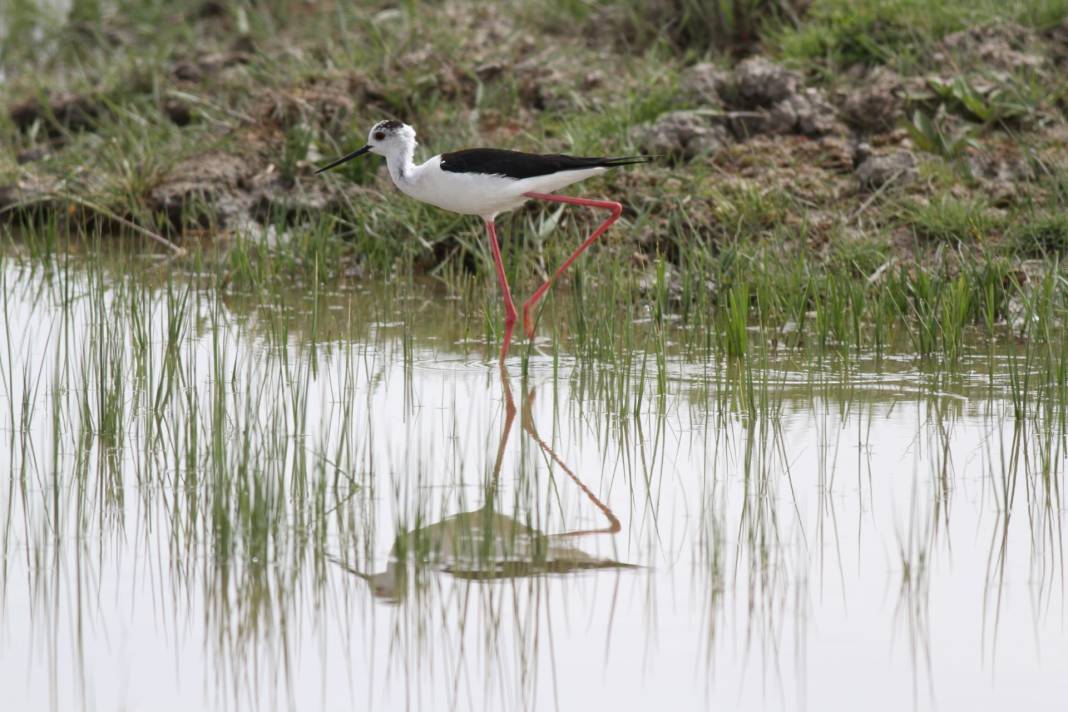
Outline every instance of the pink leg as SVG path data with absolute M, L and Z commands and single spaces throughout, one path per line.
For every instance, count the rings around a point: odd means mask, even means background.
M 600 225 L 556 271 L 554 275 L 537 289 L 534 293 L 523 305 L 523 319 L 524 329 L 528 338 L 533 338 L 534 332 L 534 325 L 530 316 L 530 311 L 566 269 L 599 237 L 620 217 L 622 210 L 621 204 L 613 201 L 604 201 L 557 195 L 531 192 L 523 194 L 527 197 L 537 199 L 605 209 L 611 211 L 611 215 Z
M 506 276 L 493 220 L 486 220 L 486 225 L 504 304 L 505 312 L 505 331 L 500 356 L 501 362 L 503 362 L 509 350 L 510 341 L 517 315 Z

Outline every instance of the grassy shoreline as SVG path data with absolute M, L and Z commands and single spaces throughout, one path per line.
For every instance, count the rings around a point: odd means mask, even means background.
M 680 319 L 700 332 L 745 316 L 747 324 L 780 330 L 809 329 L 821 340 L 880 343 L 884 320 L 907 324 L 918 352 L 952 352 L 962 327 L 1028 333 L 1028 306 L 1047 293 L 1045 312 L 1058 324 L 1066 302 L 1059 256 L 1068 246 L 1068 158 L 1064 154 L 1068 51 L 1068 2 L 814 2 L 756 20 L 761 3 L 697 3 L 693 8 L 733 7 L 711 42 L 662 14 L 673 4 L 652 2 L 376 4 L 204 2 L 180 6 L 130 0 L 75 4 L 66 14 L 17 1 L 4 14 L 0 133 L 0 228 L 6 254 L 46 257 L 70 250 L 116 249 L 167 256 L 173 268 L 209 274 L 212 285 L 238 290 L 429 275 L 453 295 L 480 284 L 488 325 L 494 313 L 490 263 L 480 225 L 397 196 L 377 161 L 359 162 L 328 178 L 312 176 L 315 164 L 361 141 L 367 125 L 386 115 L 401 118 L 421 129 L 422 155 L 474 143 L 590 154 L 654 150 L 665 160 L 582 186 L 585 194 L 622 197 L 627 211 L 566 287 L 580 299 Z M 596 216 L 531 206 L 502 222 L 509 276 L 524 291 L 552 269 Z M 590 37 L 595 26 L 612 42 Z

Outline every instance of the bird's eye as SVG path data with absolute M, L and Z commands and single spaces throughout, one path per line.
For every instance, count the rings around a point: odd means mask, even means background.
M 374 140 L 379 141 L 383 141 L 386 137 L 384 132 L 376 132 L 373 136 Z

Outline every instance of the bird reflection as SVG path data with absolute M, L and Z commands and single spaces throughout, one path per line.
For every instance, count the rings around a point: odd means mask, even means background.
M 419 526 L 398 536 L 393 543 L 386 569 L 379 573 L 367 574 L 336 560 L 339 565 L 368 582 L 374 595 L 382 600 L 396 603 L 404 598 L 408 590 L 409 564 L 416 566 L 424 565 L 460 579 L 479 581 L 520 578 L 546 574 L 561 574 L 588 570 L 635 568 L 630 564 L 596 557 L 565 541 L 588 535 L 618 533 L 621 528 L 618 518 L 578 477 L 537 431 L 532 412 L 534 389 L 527 390 L 522 399 L 521 428 L 552 461 L 556 463 L 585 496 L 604 516 L 606 523 L 604 527 L 547 534 L 519 520 L 496 511 L 495 505 L 504 455 L 517 412 L 506 366 L 502 363 L 499 368 L 505 407 L 505 416 L 491 479 L 486 488 L 484 505 L 478 509 L 449 516 L 437 522 Z

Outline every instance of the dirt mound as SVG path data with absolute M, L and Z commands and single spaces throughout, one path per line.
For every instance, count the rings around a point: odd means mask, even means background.
M 856 171 L 856 175 L 861 187 L 870 190 L 878 190 L 892 182 L 898 185 L 905 185 L 915 180 L 918 176 L 915 156 L 908 150 L 892 150 L 886 153 L 870 155 L 858 164 Z
M 698 111 L 675 111 L 662 115 L 652 124 L 636 128 L 633 134 L 634 139 L 644 153 L 674 157 L 687 160 L 702 155 L 713 155 L 729 142 L 730 138 L 725 128 L 718 124 L 716 116 Z
M 886 67 L 876 67 L 862 75 L 855 86 L 841 94 L 841 112 L 846 121 L 862 130 L 876 132 L 890 130 L 900 122 L 904 112 L 906 88 L 905 82 L 901 76 Z
M 243 195 L 249 172 L 247 162 L 238 156 L 222 153 L 209 153 L 179 163 L 168 173 L 167 177 L 150 191 L 148 197 L 148 206 L 153 213 L 162 213 L 172 229 L 180 231 L 183 226 L 194 224 L 207 225 L 209 221 L 218 220 L 225 225 L 226 219 L 243 212 L 247 198 Z
M 743 141 L 762 135 L 803 135 L 813 137 L 846 133 L 835 108 L 821 89 L 803 86 L 799 75 L 761 57 L 755 57 L 743 61 L 729 74 L 708 63 L 695 65 L 684 72 L 680 80 L 679 103 L 700 103 L 697 110 L 667 112 L 650 124 L 636 129 L 632 135 L 644 151 L 687 159 L 702 155 L 713 155 L 732 139 Z
M 732 74 L 731 82 L 740 108 L 755 108 L 768 107 L 797 95 L 801 81 L 800 76 L 763 57 L 752 57 L 739 63 Z
M 722 98 L 724 91 L 728 89 L 730 82 L 730 74 L 714 64 L 705 62 L 693 65 L 682 72 L 679 81 L 679 88 L 682 98 L 699 105 L 708 106 L 722 106 L 724 102 Z

